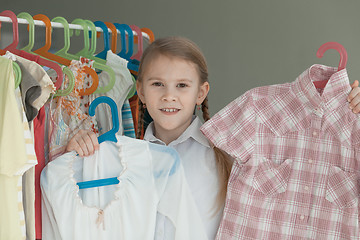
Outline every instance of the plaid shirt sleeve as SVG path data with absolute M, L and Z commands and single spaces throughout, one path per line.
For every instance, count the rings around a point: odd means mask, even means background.
M 202 126 L 200 130 L 214 145 L 227 153 L 244 164 L 249 159 L 254 149 L 254 142 L 256 126 L 256 116 L 253 105 L 253 98 L 250 90 L 230 103 L 224 108 L 216 114 Z

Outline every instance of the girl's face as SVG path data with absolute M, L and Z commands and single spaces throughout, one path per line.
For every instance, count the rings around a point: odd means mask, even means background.
M 156 137 L 162 140 L 167 144 L 176 139 L 184 132 L 191 123 L 194 109 L 196 104 L 200 105 L 208 94 L 209 88 L 208 82 L 201 84 L 196 65 L 191 62 L 175 57 L 169 57 L 164 55 L 160 55 L 150 62 L 144 72 L 142 82 L 137 82 L 137 91 L 142 103 L 146 104 L 147 109 L 154 122 L 155 132 Z

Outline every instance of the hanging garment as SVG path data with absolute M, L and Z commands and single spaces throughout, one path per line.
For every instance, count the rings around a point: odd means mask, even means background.
M 94 155 L 84 158 L 77 156 L 75 152 L 66 153 L 48 164 L 44 169 L 41 176 L 41 183 L 43 195 L 43 240 L 71 239 L 104 239 L 108 240 L 131 239 L 154 239 L 156 213 L 159 212 L 169 218 L 176 228 L 176 239 L 206 239 L 205 233 L 202 227 L 202 223 L 190 194 L 177 153 L 173 149 L 139 140 L 122 136 L 117 136 L 118 143 L 106 142 L 100 144 L 100 148 Z M 96 177 L 100 178 L 117 177 L 120 183 L 116 185 L 79 190 L 76 182 L 88 180 L 87 177 Z M 83 172 L 83 163 L 90 161 L 94 162 L 96 171 L 92 172 Z M 87 193 L 81 192 L 85 190 L 91 191 Z
M 226 204 L 217 239 L 359 239 L 359 172 L 360 116 L 353 114 L 346 99 L 351 89 L 346 70 L 337 71 L 337 69 L 321 65 L 313 65 L 291 83 L 254 88 L 235 100 L 206 122 L 201 130 L 215 145 L 236 158 L 229 181 Z M 321 95 L 316 89 L 313 82 L 329 79 Z
M 7 52 L 5 56 L 11 57 L 15 57 L 16 58 L 16 62 L 21 64 L 20 67 L 23 67 L 23 69 L 26 69 L 25 76 L 30 76 L 37 81 L 41 88 L 41 92 L 40 96 L 35 99 L 32 103 L 31 106 L 36 109 L 39 110 L 46 102 L 49 98 L 50 94 L 56 93 L 55 92 L 56 88 L 48 75 L 45 71 L 40 65 L 33 61 L 29 60 L 26 59 L 16 55 L 9 52 Z
M 64 153 L 68 142 L 77 132 L 80 129 L 91 129 L 93 132 L 98 133 L 95 117 L 89 117 L 88 110 L 90 103 L 90 96 L 81 96 L 80 91 L 84 88 L 92 84 L 91 76 L 90 78 L 84 70 L 84 66 L 92 67 L 93 61 L 83 58 L 78 61 L 72 60 L 69 69 L 73 72 L 75 79 L 75 86 L 72 92 L 68 95 L 52 99 L 50 106 L 49 143 L 49 161 L 51 161 Z M 63 83 L 62 88 L 64 88 L 68 81 L 67 75 Z M 47 71 L 52 78 L 55 72 L 51 70 Z
M 38 81 L 34 79 L 30 72 L 27 70 L 26 66 L 29 67 L 29 65 L 24 66 L 21 62 L 17 61 L 17 58 L 21 58 L 20 57 L 8 51 L 7 51 L 4 57 L 6 57 L 16 62 L 19 66 L 21 70 L 21 80 L 20 85 L 22 104 L 24 108 L 28 122 L 30 122 L 34 119 L 37 114 L 39 109 L 37 105 L 35 105 L 36 99 L 40 97 L 41 95 L 41 87 Z M 35 64 L 33 65 L 37 65 L 39 64 Z
M 132 116 L 131 109 L 130 105 L 129 100 L 125 100 L 121 110 L 122 112 L 121 117 L 122 117 L 123 135 L 126 136 L 134 138 L 136 138 L 135 130 L 134 128 L 134 124 Z
M 191 124 L 182 134 L 179 138 L 168 144 L 168 146 L 174 148 L 179 154 L 184 171 L 186 179 L 189 184 L 190 190 L 207 233 L 208 239 L 215 239 L 222 215 L 223 207 L 216 213 L 217 205 L 216 201 L 219 189 L 219 182 L 215 156 L 213 149 L 209 142 L 199 130 L 202 124 L 199 118 L 193 115 L 193 120 Z M 161 235 L 171 236 L 171 224 L 166 223 L 168 220 L 163 216 L 158 216 L 158 239 L 173 239 L 170 237 L 164 237 Z M 154 136 L 154 125 L 152 121 L 148 127 L 144 136 L 144 140 L 161 145 L 166 145 L 164 142 Z
M 37 117 L 33 121 L 34 125 L 35 145 L 35 150 L 37 154 L 38 158 L 38 164 L 35 168 L 35 173 L 34 177 L 35 181 L 35 204 L 34 202 L 35 210 L 35 217 L 36 235 L 36 239 L 42 239 L 42 219 L 41 198 L 40 179 L 40 175 L 42 170 L 45 166 L 44 138 L 45 116 L 45 110 L 43 106 L 39 111 Z
M 22 80 L 20 85 L 21 91 L 22 101 L 25 105 L 27 121 L 34 121 L 34 137 L 36 157 L 38 162 L 34 169 L 30 169 L 23 174 L 23 191 L 24 207 L 26 222 L 27 239 L 30 240 L 35 238 L 35 234 L 37 239 L 41 239 L 41 208 L 40 173 L 45 164 L 43 147 L 44 143 L 43 126 L 44 117 L 40 113 L 43 106 L 49 98 L 50 94 L 54 93 L 56 89 L 52 81 L 43 68 L 35 62 L 26 59 L 11 53 L 7 52 L 5 56 L 15 60 L 20 66 L 22 73 Z
M 26 170 L 22 176 L 21 184 L 18 188 L 18 197 L 22 200 L 19 203 L 23 205 L 23 210 L 19 213 L 24 216 L 24 221 L 21 222 L 22 228 L 26 233 L 26 240 L 35 240 L 35 210 L 34 206 L 35 198 L 34 173 L 35 165 L 38 163 L 36 153 L 35 154 L 33 135 L 30 131 L 28 120 L 26 116 L 25 110 L 22 103 L 22 97 L 19 86 L 15 90 L 15 94 L 18 106 L 19 111 L 22 116 L 22 119 L 24 131 L 24 137 L 26 149 L 27 159 L 27 163 Z M 22 81 L 24 80 L 22 77 Z
M 2 194 L 0 194 L 0 239 L 25 239 L 26 236 L 25 221 L 22 198 L 22 177 L 23 173 L 36 164 L 36 160 L 35 156 L 30 132 L 24 110 L 19 111 L 19 107 L 16 99 L 14 78 L 13 74 L 12 61 L 4 57 L 0 57 L 0 123 L 0 187 Z M 20 90 L 17 88 L 18 94 Z M 21 105 L 21 98 L 19 102 Z
M 34 107 L 34 103 L 41 95 L 41 87 L 38 81 L 32 77 L 32 75 L 28 72 L 26 68 L 21 62 L 17 61 L 22 73 L 22 79 L 20 85 L 22 100 L 22 101 L 28 122 L 30 122 L 35 118 L 38 113 L 38 109 L 35 105 Z
M 96 98 L 100 96 L 107 96 L 114 100 L 117 106 L 119 119 L 119 125 L 122 126 L 122 111 L 121 110 L 125 100 L 134 83 L 132 80 L 131 74 L 127 68 L 127 61 L 123 59 L 109 50 L 106 56 L 106 65 L 110 67 L 114 70 L 115 74 L 115 83 L 112 89 L 107 92 L 103 94 L 90 94 L 90 101 L 92 101 Z M 112 118 L 110 109 L 106 104 L 101 104 L 96 108 L 95 113 L 99 134 L 102 134 L 111 130 L 112 126 Z M 99 84 L 98 88 L 108 85 L 110 78 L 107 72 L 102 72 L 99 77 Z M 123 128 L 121 127 L 119 130 L 118 134 L 123 135 Z
M 134 125 L 135 133 L 137 133 L 138 126 L 139 114 L 139 105 L 138 103 L 139 99 L 138 95 L 133 95 L 129 100 L 132 116 L 133 121 Z M 143 134 L 141 134 L 141 139 L 143 138 Z

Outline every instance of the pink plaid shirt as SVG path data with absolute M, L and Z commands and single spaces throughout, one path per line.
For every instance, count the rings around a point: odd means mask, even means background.
M 222 221 L 216 239 L 359 239 L 359 218 L 360 116 L 352 113 L 347 102 L 347 96 L 351 89 L 345 69 L 338 72 L 335 68 L 314 64 L 291 83 L 261 87 L 250 90 L 232 102 L 204 124 L 201 130 L 215 145 L 236 158 L 229 181 L 226 204 Z M 324 91 L 317 90 L 312 82 L 329 79 Z

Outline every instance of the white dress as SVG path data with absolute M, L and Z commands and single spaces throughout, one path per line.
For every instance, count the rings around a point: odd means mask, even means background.
M 116 240 L 121 239 L 138 240 L 154 239 L 156 218 L 158 212 L 169 218 L 175 227 L 175 240 L 192 239 L 197 240 L 206 239 L 206 234 L 187 185 L 178 155 L 174 149 L 123 136 L 117 136 L 118 143 L 106 142 L 100 144 L 100 148 L 94 155 L 85 158 L 77 157 L 74 151 L 63 155 L 48 164 L 44 169 L 41 175 L 41 186 L 43 195 L 43 239 L 55 240 L 62 239 L 66 240 L 93 239 Z M 96 179 L 114 177 L 118 178 L 120 184 L 79 190 L 76 182 Z

